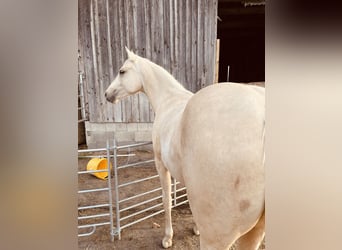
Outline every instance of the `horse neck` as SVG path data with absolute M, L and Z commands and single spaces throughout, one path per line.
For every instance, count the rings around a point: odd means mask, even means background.
M 182 101 L 182 99 L 186 101 L 194 94 L 187 90 L 177 81 L 173 78 L 174 77 L 161 67 L 151 62 L 146 59 L 143 59 L 148 63 L 144 63 L 144 67 L 141 68 L 143 81 L 143 85 L 144 91 L 148 98 L 153 108 L 156 113 L 164 106 L 166 105 L 167 101 L 177 98 L 177 101 Z

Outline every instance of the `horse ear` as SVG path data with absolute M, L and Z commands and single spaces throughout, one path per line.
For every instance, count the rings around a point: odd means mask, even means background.
M 134 53 L 127 48 L 127 46 L 125 46 L 125 47 L 128 57 L 129 60 L 135 61 L 137 57 Z

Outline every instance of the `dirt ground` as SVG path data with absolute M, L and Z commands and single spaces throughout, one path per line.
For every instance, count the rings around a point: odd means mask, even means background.
M 116 237 L 111 242 L 110 225 L 99 226 L 92 235 L 78 238 L 78 243 L 79 249 L 112 249 L 133 250 L 137 249 L 156 250 L 163 249 L 161 245 L 161 240 L 163 236 L 164 220 L 164 212 L 155 216 L 121 230 L 121 241 Z M 184 249 L 199 249 L 199 237 L 193 234 L 192 229 L 194 225 L 191 212 L 187 203 L 178 207 L 172 209 L 172 221 L 174 232 L 173 245 L 171 249 L 183 250 Z M 141 166 L 125 168 L 118 171 L 119 184 L 125 183 L 129 181 L 147 177 L 157 175 L 154 164 L 152 163 Z M 125 187 L 121 188 L 119 193 L 120 199 L 126 198 L 142 192 L 161 187 L 158 177 L 154 179 Z M 130 156 L 118 157 L 118 165 L 129 164 L 151 159 L 153 158 L 153 153 L 149 150 L 138 150 L 131 152 L 119 152 L 119 154 L 130 154 Z M 103 204 L 108 202 L 108 193 L 104 191 L 87 194 L 79 194 L 78 206 L 83 206 L 99 204 Z M 107 187 L 107 181 L 99 179 L 92 175 L 88 174 L 80 174 L 78 180 L 79 190 L 99 188 Z M 156 208 L 123 221 L 120 225 L 124 225 L 132 221 L 161 210 L 163 206 L 157 206 L 161 199 L 156 200 L 121 213 L 121 218 L 138 211 L 156 204 Z M 127 207 L 144 200 L 153 198 L 161 194 L 161 190 L 138 198 L 119 205 L 121 209 Z M 95 209 L 79 210 L 78 215 L 83 216 L 104 213 L 108 213 L 108 208 L 97 208 Z M 79 220 L 79 225 L 109 221 L 109 216 L 105 217 Z M 86 170 L 86 166 L 90 158 L 79 158 L 78 165 L 79 171 Z M 78 233 L 86 233 L 90 231 L 86 229 L 80 229 Z M 260 250 L 265 249 L 265 244 L 261 244 Z M 181 195 L 185 191 L 181 191 L 176 194 Z M 178 202 L 185 200 L 181 198 Z M 116 194 L 113 192 L 113 199 Z M 115 214 L 115 206 L 113 208 Z M 98 153 L 93 155 L 100 155 Z

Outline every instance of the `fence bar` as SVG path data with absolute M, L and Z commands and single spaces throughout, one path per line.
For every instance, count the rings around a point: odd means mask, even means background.
M 146 200 L 144 201 L 130 206 L 122 209 L 119 211 L 121 212 L 137 207 L 150 202 L 156 200 L 161 199 L 162 197 L 162 195 L 155 197 L 148 200 Z
M 140 143 L 128 145 L 119 146 L 115 146 L 108 148 L 111 150 L 116 148 L 117 150 L 124 149 L 132 147 L 136 147 L 146 145 L 153 144 L 150 142 L 142 142 L 144 143 Z M 86 149 L 78 150 L 78 153 L 84 153 L 93 152 L 106 151 L 106 148 L 100 148 L 96 149 Z
M 108 156 L 105 155 L 80 155 L 82 156 L 78 156 L 78 158 L 104 158 Z M 127 157 L 134 156 L 137 154 L 118 154 L 117 157 Z M 111 158 L 115 156 L 114 155 L 110 155 Z
M 137 195 L 126 198 L 119 201 L 119 203 L 122 203 L 132 199 L 134 199 L 145 195 L 148 194 L 161 190 L 162 190 L 161 186 L 160 188 L 158 188 L 145 192 L 146 193 L 141 193 Z
M 101 204 L 97 205 L 93 205 L 87 206 L 78 207 L 78 210 L 83 210 L 97 208 L 107 207 L 111 205 L 109 204 Z
M 142 213 L 146 212 L 159 206 L 161 206 L 164 204 L 160 203 L 155 205 L 142 210 L 131 214 L 125 217 L 121 218 L 121 221 L 125 220 L 132 217 Z
M 91 227 L 95 227 L 99 226 L 108 225 L 111 223 L 109 222 L 103 222 L 101 223 L 97 223 L 84 225 L 80 225 L 79 224 L 78 229 L 81 229 Z
M 126 224 L 121 227 L 121 229 L 123 229 L 135 224 L 147 219 L 159 214 L 165 211 L 163 210 L 165 209 L 158 211 L 147 216 L 141 218 L 132 222 Z
M 118 146 L 117 149 L 120 150 L 120 149 L 124 149 L 132 147 L 136 147 L 146 145 L 152 144 L 152 142 L 141 142 L 143 143 L 139 143 L 128 145 Z
M 96 189 L 82 190 L 78 191 L 78 194 L 84 193 L 97 192 L 103 191 L 107 191 L 110 189 L 106 188 L 98 188 L 100 189 Z
M 96 228 L 96 226 L 92 226 L 93 230 L 92 228 L 92 231 L 88 232 L 89 233 L 78 234 L 78 237 L 90 236 L 91 235 L 95 232 Z
M 152 163 L 155 161 L 153 160 L 145 160 L 147 161 L 133 163 L 131 164 L 122 165 L 117 168 L 120 169 L 121 169 L 129 167 L 138 166 L 136 165 L 141 165 L 145 164 Z
M 83 153 L 98 152 L 105 151 L 108 149 L 104 148 L 99 148 L 97 149 L 86 149 L 78 150 L 78 153 Z
M 78 174 L 93 173 L 104 172 L 108 172 L 108 169 L 101 169 L 99 170 L 91 170 L 83 171 L 79 171 Z
M 174 202 L 174 206 L 176 206 L 177 202 L 177 197 L 176 199 L 177 195 L 177 182 L 175 178 L 173 178 L 173 188 Z
M 187 189 L 185 188 L 187 187 L 183 187 L 183 188 L 178 189 L 175 191 L 179 192 Z
M 188 200 L 184 200 L 186 201 L 183 201 L 179 203 L 178 202 L 176 206 L 172 206 L 172 208 L 177 207 L 184 204 L 188 203 Z
M 187 196 L 187 194 L 184 194 L 179 196 L 175 199 L 179 199 Z M 175 203 L 175 205 L 176 205 L 176 204 Z
M 148 180 L 159 177 L 159 175 L 156 175 L 152 176 L 144 178 L 138 180 L 125 183 L 118 185 L 119 188 L 133 184 L 134 184 Z
M 100 214 L 85 216 L 80 216 L 79 215 L 78 220 L 85 219 L 95 218 L 108 216 L 111 214 L 109 213 L 103 213 L 105 214 Z
M 82 119 L 84 119 L 85 121 L 86 117 L 85 102 L 84 97 L 83 80 L 83 72 L 79 72 L 79 83 L 80 91 L 81 99 L 80 97 L 81 109 L 81 113 Z

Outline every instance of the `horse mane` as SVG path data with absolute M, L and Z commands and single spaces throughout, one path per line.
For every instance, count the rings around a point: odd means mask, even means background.
M 136 61 L 144 62 L 146 66 L 147 65 L 148 65 L 150 69 L 146 69 L 146 67 L 139 65 L 141 70 L 142 69 L 146 72 L 148 73 L 152 73 L 150 72 L 148 72 L 150 70 L 152 71 L 154 75 L 158 78 L 163 78 L 164 80 L 164 82 L 168 82 L 168 84 L 180 90 L 187 91 L 188 91 L 180 82 L 175 79 L 173 75 L 172 75 L 166 70 L 162 67 L 146 58 L 145 58 L 138 56 L 139 58 L 140 59 Z

